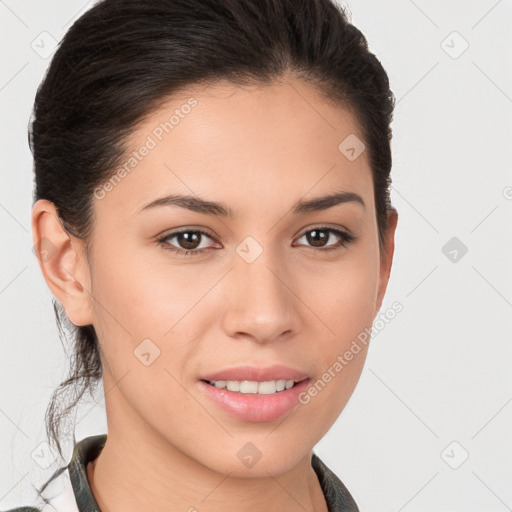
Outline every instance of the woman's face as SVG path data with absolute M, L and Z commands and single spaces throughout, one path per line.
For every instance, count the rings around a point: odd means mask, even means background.
M 360 376 L 368 347 L 360 342 L 357 353 L 352 342 L 374 322 L 386 287 L 390 263 L 380 254 L 371 172 L 360 129 L 349 112 L 326 103 L 312 87 L 293 79 L 278 85 L 241 88 L 225 83 L 189 90 L 147 117 L 130 139 L 124 167 L 108 185 L 96 189 L 94 203 L 95 220 L 90 263 L 90 320 L 100 337 L 109 434 L 142 441 L 150 439 L 169 452 L 178 451 L 212 470 L 237 475 L 279 474 L 298 463 L 326 433 L 345 406 Z M 279 380 L 302 381 L 289 389 Z M 340 193 L 337 201 L 313 201 Z M 351 349 L 353 358 L 343 357 Z

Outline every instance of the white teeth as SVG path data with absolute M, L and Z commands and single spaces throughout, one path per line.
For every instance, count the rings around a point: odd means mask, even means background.
M 227 389 L 230 391 L 236 391 L 236 392 L 240 391 L 240 384 L 242 384 L 238 381 L 227 381 Z
M 276 382 L 274 381 L 266 381 L 264 382 L 260 382 L 258 385 L 258 391 L 257 389 L 258 394 L 272 394 L 276 393 L 277 389 Z
M 243 393 L 258 393 L 258 382 L 254 381 L 242 381 L 240 385 L 240 392 Z
M 238 392 L 246 394 L 260 394 L 265 395 L 283 391 L 283 390 L 292 388 L 296 384 L 294 380 L 283 380 L 263 381 L 264 382 L 253 381 L 223 381 L 221 380 L 209 383 L 218 388 L 223 389 L 227 389 L 230 391 Z

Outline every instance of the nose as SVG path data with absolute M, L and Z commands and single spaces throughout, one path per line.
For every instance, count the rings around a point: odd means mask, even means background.
M 227 301 L 223 319 L 223 327 L 227 335 L 241 339 L 245 338 L 260 343 L 267 343 L 289 337 L 298 332 L 299 328 L 299 318 L 297 308 L 297 298 L 293 292 L 293 278 L 284 269 L 284 264 L 279 265 L 276 257 L 272 256 L 270 250 L 265 250 L 255 261 L 249 262 L 236 255 L 226 286 Z

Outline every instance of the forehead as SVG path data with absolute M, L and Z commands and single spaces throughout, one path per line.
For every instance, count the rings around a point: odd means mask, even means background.
M 366 196 L 371 204 L 372 182 L 366 151 L 362 151 L 356 158 L 346 153 L 347 145 L 359 152 L 364 147 L 361 131 L 354 116 L 344 107 L 327 102 L 315 88 L 298 80 L 285 79 L 280 82 L 262 86 L 240 86 L 225 82 L 191 87 L 167 99 L 145 117 L 128 140 L 125 158 L 117 170 L 124 168 L 123 177 L 109 190 L 108 201 L 121 201 L 134 213 L 144 204 L 167 192 L 206 196 L 215 195 L 215 200 L 229 197 L 229 201 L 238 200 L 241 206 L 276 201 L 282 203 L 289 196 L 293 202 L 306 194 L 319 195 L 333 188 L 350 190 Z
M 248 143 L 255 144 L 270 139 L 274 150 L 284 141 L 310 142 L 305 148 L 323 140 L 337 155 L 339 139 L 350 134 L 357 135 L 362 141 L 362 134 L 354 115 L 346 106 L 326 100 L 316 88 L 296 78 L 283 78 L 268 85 L 237 85 L 224 81 L 211 85 L 195 85 L 165 101 L 139 126 L 139 134 L 148 132 L 154 126 L 156 139 L 160 139 L 172 131 L 175 135 L 184 130 L 183 125 L 190 128 L 187 137 L 209 135 L 208 141 L 215 143 L 226 142 L 226 136 L 233 143 Z M 161 121 L 165 126 L 155 126 L 155 121 Z M 166 125 L 169 120 L 172 127 Z

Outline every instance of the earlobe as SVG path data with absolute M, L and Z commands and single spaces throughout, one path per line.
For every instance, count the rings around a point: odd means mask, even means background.
M 385 237 L 385 251 L 381 251 L 380 271 L 379 286 L 378 290 L 376 307 L 374 316 L 376 316 L 381 307 L 387 287 L 391 271 L 394 251 L 394 239 L 398 218 L 398 211 L 394 208 L 388 211 L 388 228 Z
M 69 234 L 63 226 L 53 203 L 47 200 L 41 199 L 34 204 L 31 219 L 33 243 L 33 251 L 37 258 L 44 278 L 53 295 L 62 305 L 70 322 L 76 326 L 92 325 L 92 316 L 89 266 L 83 250 L 83 243 Z

